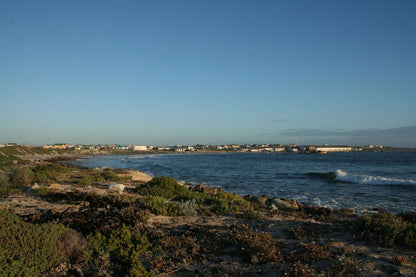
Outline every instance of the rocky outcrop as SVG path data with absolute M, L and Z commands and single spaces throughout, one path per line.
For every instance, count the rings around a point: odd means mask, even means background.
M 279 209 L 294 210 L 298 210 L 299 208 L 299 203 L 297 200 L 291 199 L 281 199 L 277 197 L 276 197 L 270 200 L 270 207 L 273 209 Z
M 112 183 L 114 184 L 110 184 L 108 187 L 109 190 L 114 192 L 118 192 L 120 193 L 124 191 L 125 186 L 123 184 L 117 183 Z
M 142 172 L 136 170 L 130 169 L 126 170 L 117 170 L 116 173 L 119 177 L 130 177 L 132 181 L 145 183 L 151 180 L 152 178 L 152 177 Z

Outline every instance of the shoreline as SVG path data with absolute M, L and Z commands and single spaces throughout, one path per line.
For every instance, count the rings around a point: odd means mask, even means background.
M 128 263 L 124 268 L 140 270 L 141 274 L 167 274 L 175 276 L 236 275 L 282 274 L 311 276 L 345 274 L 373 276 L 396 274 L 412 275 L 416 273 L 416 245 L 409 249 L 398 237 L 397 245 L 380 245 L 359 231 L 357 224 L 363 220 L 377 224 L 373 219 L 385 218 L 394 222 L 409 222 L 401 217 L 386 214 L 358 216 L 348 209 L 335 210 L 326 208 L 303 205 L 292 200 L 272 199 L 265 197 L 244 197 L 201 185 L 195 186 L 178 182 L 167 177 L 155 181 L 135 170 L 102 168 L 97 170 L 65 166 L 55 161 L 31 165 L 37 179 L 44 181 L 24 187 L 0 200 L 0 217 L 5 210 L 20 215 L 29 226 L 43 224 L 62 224 L 76 233 L 86 250 L 78 249 L 71 260 L 63 260 L 47 269 L 52 276 L 57 270 L 65 276 L 74 271 L 84 274 L 125 274 L 117 259 L 112 259 L 98 267 L 93 266 L 100 261 L 100 251 L 113 255 L 106 247 L 105 241 L 100 243 L 101 250 L 94 252 L 94 238 L 97 231 L 106 239 L 114 238 L 123 239 L 117 232 L 125 232 L 142 236 L 141 244 L 144 238 L 154 246 L 147 244 L 148 251 L 124 257 Z M 119 251 L 136 248 L 134 241 L 124 241 Z M 81 259 L 80 252 L 92 250 L 89 260 Z M 122 190 L 115 190 L 111 187 L 115 183 L 123 184 Z M 133 264 L 133 257 L 139 257 Z M 9 228 L 4 223 L 2 228 Z
M 105 166 L 107 161 L 115 167 L 141 169 L 154 176 L 159 175 L 168 175 L 171 171 L 172 177 L 187 181 L 195 185 L 201 182 L 206 182 L 211 186 L 217 186 L 224 189 L 242 196 L 252 195 L 259 197 L 266 195 L 273 197 L 278 196 L 284 198 L 295 199 L 305 205 L 328 207 L 332 209 L 351 208 L 358 214 L 388 212 L 392 212 L 396 214 L 414 210 L 414 206 L 407 199 L 402 205 L 389 202 L 390 198 L 386 197 L 385 205 L 378 204 L 375 199 L 380 199 L 376 197 L 368 201 L 362 197 L 354 200 L 356 201 L 348 202 L 349 197 L 345 193 L 349 191 L 355 193 L 369 184 L 353 183 L 348 182 L 358 182 L 358 176 L 374 178 L 371 189 L 376 188 L 378 179 L 386 183 L 387 178 L 371 174 L 376 177 L 364 175 L 347 169 L 342 171 L 338 170 L 319 171 L 319 169 L 309 171 L 296 172 L 297 169 L 283 172 L 292 172 L 296 178 L 302 178 L 301 182 L 309 184 L 309 188 L 305 185 L 305 193 L 295 191 L 284 187 L 290 180 L 283 179 L 282 181 L 275 179 L 270 179 L 270 189 L 261 189 L 262 179 L 257 185 L 253 174 L 244 174 L 244 178 L 225 178 L 221 179 L 219 174 L 211 170 L 209 164 L 207 170 L 193 170 L 199 166 L 213 160 L 228 161 L 228 159 L 217 156 L 210 157 L 209 154 L 200 159 L 192 154 L 176 153 L 170 154 L 171 158 L 166 158 L 150 154 L 154 159 L 147 161 L 136 160 L 135 155 L 118 156 L 101 159 L 96 159 L 92 156 L 80 157 L 93 160 L 84 162 L 82 161 L 73 163 L 93 168 Z M 285 162 L 286 160 L 303 161 L 301 156 L 296 157 L 289 154 L 279 157 L 262 155 L 255 159 L 271 161 L 278 160 Z M 341 193 L 332 200 L 325 190 L 322 194 L 319 190 L 311 191 L 314 187 L 333 189 L 335 185 L 341 189 Z M 240 155 L 232 153 L 229 157 L 233 161 L 239 160 Z M 343 155 L 349 160 L 363 159 L 358 156 Z M 323 158 L 317 156 L 306 159 L 320 162 Z M 231 174 L 242 171 L 238 168 L 231 168 Z M 180 162 L 176 170 L 176 156 Z M 370 158 L 372 154 L 364 154 L 365 158 Z M 159 167 L 153 168 L 152 164 L 162 165 Z M 330 161 L 339 159 L 331 156 Z M 283 183 L 282 190 L 279 186 L 279 182 Z M 245 159 L 253 157 L 248 154 Z M 266 170 L 274 170 L 268 166 Z M 297 189 L 303 190 L 298 184 Z M 143 157 L 148 155 L 138 154 Z M 408 182 L 414 182 L 412 178 Z M 398 180 L 402 183 L 406 180 Z M 397 195 L 401 196 L 401 190 Z M 215 177 L 211 178 L 210 173 Z M 261 178 L 268 178 L 270 175 Z M 392 181 L 397 180 L 392 177 Z

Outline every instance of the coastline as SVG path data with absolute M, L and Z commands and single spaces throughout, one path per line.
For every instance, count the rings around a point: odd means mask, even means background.
M 137 171 L 132 170 L 104 168 L 98 169 L 87 169 L 65 166 L 55 161 L 26 164 L 43 182 L 17 187 L 6 197 L 0 200 L 1 209 L 21 216 L 27 224 L 62 224 L 78 233 L 79 239 L 89 245 L 86 238 L 98 231 L 104 236 L 115 236 L 112 230 L 139 233 L 157 247 L 141 253 L 137 261 L 143 274 L 167 274 L 175 276 L 202 275 L 258 275 L 283 274 L 310 276 L 347 274 L 373 276 L 396 274 L 411 275 L 416 274 L 415 246 L 397 241 L 398 245 L 376 242 L 357 229 L 357 224 L 365 220 L 378 219 L 376 215 L 356 215 L 349 209 L 334 210 L 327 208 L 307 206 L 288 199 L 269 199 L 265 197 L 242 197 L 202 185 L 194 186 L 167 179 L 168 183 L 149 182 L 151 178 Z M 97 268 L 91 265 L 98 262 L 95 250 L 88 261 L 80 259 L 65 260 L 48 268 L 49 274 L 58 270 L 62 277 L 75 270 L 84 274 L 100 273 L 114 274 L 120 271 L 115 260 L 110 260 L 108 265 Z M 405 218 L 415 216 L 415 212 L 403 217 L 380 214 L 381 218 L 409 226 L 416 226 Z M 114 183 L 124 184 L 122 190 L 111 189 Z M 174 187 L 172 195 L 165 194 Z

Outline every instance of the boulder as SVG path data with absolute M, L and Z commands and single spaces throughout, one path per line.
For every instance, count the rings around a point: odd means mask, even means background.
M 49 188 L 55 190 L 62 190 L 65 188 L 61 185 L 56 183 L 53 183 L 49 185 Z
M 119 192 L 123 192 L 125 187 L 123 184 L 117 183 L 112 183 L 114 184 L 109 184 L 108 188 L 110 191 Z
M 33 187 L 32 185 L 31 188 L 33 190 L 35 190 L 40 188 L 41 187 L 37 184 L 39 183 L 34 183 Z
M 267 205 L 270 200 L 270 197 L 266 195 L 265 195 L 258 197 L 254 196 L 250 197 L 249 201 L 253 203 L 253 204 L 257 204 L 259 207 L 264 208 L 268 206 L 269 205 Z
M 217 195 L 219 193 L 220 189 L 216 187 L 203 187 L 202 190 L 203 193 L 209 195 Z
M 136 170 L 130 169 L 128 170 L 124 170 L 116 172 L 116 174 L 120 177 L 130 177 L 132 181 L 136 181 L 145 183 L 151 180 L 153 178 L 148 175 L 142 172 Z
M 299 202 L 293 199 L 281 199 L 277 197 L 270 200 L 272 207 L 274 206 L 279 209 L 298 210 L 299 208 Z

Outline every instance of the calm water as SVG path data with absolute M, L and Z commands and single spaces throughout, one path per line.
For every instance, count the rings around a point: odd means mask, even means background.
M 99 156 L 75 161 L 76 164 L 87 167 L 100 167 L 107 166 L 115 168 L 127 168 L 136 169 L 154 176 L 165 175 L 196 184 L 202 182 L 207 185 L 220 187 L 230 192 L 246 195 L 263 195 L 276 196 L 296 199 L 303 203 L 334 208 L 349 207 L 358 212 L 370 211 L 377 208 L 393 212 L 416 211 L 416 152 L 360 153 L 353 153 L 330 153 L 326 155 L 307 155 L 288 153 L 270 154 L 262 153 L 200 154 L 137 155 L 119 156 Z

